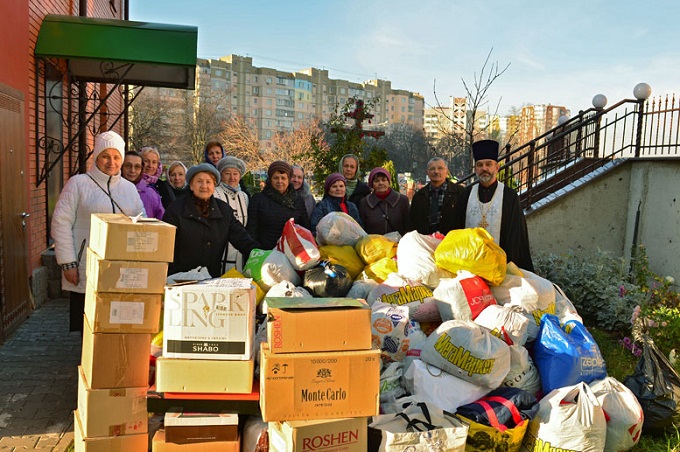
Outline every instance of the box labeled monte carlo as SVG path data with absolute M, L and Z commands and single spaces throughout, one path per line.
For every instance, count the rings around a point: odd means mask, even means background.
M 309 452 L 313 451 L 334 452 L 367 452 L 367 417 L 352 418 L 321 420 L 299 421 L 269 422 L 268 427 L 270 450 L 282 452 Z
M 96 389 L 125 388 L 148 386 L 149 372 L 149 354 L 151 334 L 109 333 L 94 333 L 86 317 L 83 323 L 83 335 L 81 364 L 83 372 L 90 388 Z
M 329 351 L 366 350 L 371 348 L 371 309 L 364 300 L 348 298 L 266 298 L 267 308 L 267 328 L 268 342 L 272 353 L 314 352 Z
M 379 411 L 380 353 L 379 349 L 337 352 L 287 353 L 272 353 L 264 342 L 261 349 L 260 366 L 260 405 L 263 421 L 278 421 L 332 419 L 348 417 L 363 417 L 377 415 Z
M 230 413 L 208 413 L 177 411 L 165 412 L 164 422 L 166 441 L 179 444 L 185 444 L 212 441 L 237 441 L 239 437 L 238 431 L 239 425 L 239 421 L 238 414 Z
M 144 433 L 128 435 L 101 437 L 93 437 L 89 438 L 85 436 L 82 430 L 82 422 L 78 410 L 74 410 L 74 450 L 77 452 L 143 452 L 148 450 L 148 434 Z
M 168 262 L 123 261 L 103 259 L 88 246 L 87 253 L 87 265 L 86 270 L 87 282 L 98 292 L 133 293 L 142 294 L 163 294 L 167 278 Z
M 85 299 L 85 315 L 94 333 L 147 333 L 152 334 L 157 333 L 160 327 L 160 320 L 162 301 L 162 294 L 111 293 L 101 292 L 96 292 L 88 281 Z
M 220 393 L 249 394 L 253 391 L 254 360 L 210 360 L 180 359 L 160 357 L 156 361 L 156 391 L 161 392 Z
M 166 286 L 164 305 L 164 319 L 163 356 L 170 358 L 182 358 L 214 360 L 251 360 L 256 307 L 255 290 L 251 278 L 218 278 L 191 284 Z
M 82 431 L 85 437 L 102 437 L 148 433 L 148 418 L 146 398 L 148 387 L 103 389 L 91 389 L 80 366 L 79 365 L 78 400 L 78 411 L 80 418 Z
M 160 262 L 173 262 L 176 226 L 154 219 L 140 218 L 137 222 L 124 214 L 92 214 L 91 222 L 89 246 L 101 259 L 111 260 Z

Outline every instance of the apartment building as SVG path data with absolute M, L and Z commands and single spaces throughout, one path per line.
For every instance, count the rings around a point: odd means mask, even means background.
M 540 105 L 531 105 L 523 107 L 520 113 L 518 139 L 518 143 L 525 143 L 544 133 L 548 130 L 558 125 L 558 121 L 561 116 L 569 116 L 570 112 L 566 107 L 562 106 L 546 105 L 542 104 Z
M 406 123 L 422 130 L 424 113 L 424 98 L 419 94 L 405 90 L 393 89 L 390 81 L 377 79 L 359 83 L 338 79 L 330 79 L 328 70 L 309 68 L 294 72 L 286 72 L 271 68 L 254 66 L 252 58 L 232 54 L 218 59 L 198 59 L 196 67 L 196 93 L 190 92 L 146 88 L 143 94 L 146 98 L 153 97 L 176 106 L 184 105 L 192 114 L 203 103 L 219 103 L 218 108 L 224 111 L 225 116 L 241 115 L 253 121 L 257 129 L 262 149 L 273 149 L 273 135 L 282 130 L 290 131 L 313 119 L 328 120 L 337 106 L 342 107 L 349 98 L 355 97 L 368 101 L 380 98 L 373 111 L 372 125 L 365 124 L 365 129 L 378 128 L 383 129 L 392 124 Z M 178 122 L 174 114 L 170 121 Z M 174 123 L 169 129 L 177 130 Z

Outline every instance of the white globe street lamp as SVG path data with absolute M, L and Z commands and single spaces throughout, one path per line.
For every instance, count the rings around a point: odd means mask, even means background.
M 593 97 L 592 102 L 593 107 L 597 109 L 604 109 L 607 103 L 607 99 L 605 95 L 601 94 L 598 94 Z
M 636 99 L 640 100 L 644 100 L 650 97 L 652 90 L 650 85 L 646 83 L 638 83 L 634 88 L 633 92 Z

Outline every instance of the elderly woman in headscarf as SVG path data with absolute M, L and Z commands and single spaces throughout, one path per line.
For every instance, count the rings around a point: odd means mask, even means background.
M 247 226 L 249 198 L 241 188 L 240 184 L 241 178 L 246 173 L 246 166 L 244 161 L 232 156 L 226 156 L 218 162 L 217 169 L 221 177 L 221 181 L 215 190 L 215 197 L 227 203 L 232 209 L 237 220 L 245 226 Z M 235 267 L 240 271 L 243 266 L 243 260 L 242 256 L 234 246 L 229 245 L 223 260 L 223 272 Z
M 167 167 L 167 179 L 165 182 L 169 185 L 175 196 L 175 198 L 182 196 L 189 192 L 189 190 L 186 181 L 186 177 L 187 167 L 180 161 L 174 161 Z
M 57 201 L 52 220 L 51 233 L 55 243 L 56 262 L 62 266 L 62 289 L 70 292 L 70 331 L 82 331 L 86 280 L 85 250 L 89 241 L 91 213 L 120 213 L 130 216 L 137 216 L 143 212 L 143 205 L 135 185 L 122 177 L 121 170 L 125 152 L 125 141 L 114 131 L 107 131 L 96 136 L 93 154 L 93 163 L 87 173 L 72 176 L 63 188 Z
M 223 201 L 215 198 L 214 193 L 220 177 L 216 168 L 206 162 L 191 167 L 187 172 L 190 193 L 177 199 L 166 211 L 163 221 L 176 226 L 174 261 L 169 265 L 168 274 L 192 270 L 198 267 L 206 267 L 211 276 L 216 277 L 222 275 L 222 258 L 229 243 L 245 256 L 249 256 L 251 250 L 259 245 L 235 217 L 232 209 Z
M 358 206 L 361 199 L 368 195 L 371 191 L 367 184 L 359 179 L 360 174 L 359 159 L 355 154 L 346 154 L 341 159 L 339 165 L 339 172 L 346 178 L 346 195 L 349 201 Z
M 268 179 L 262 191 L 254 195 L 251 200 L 248 211 L 248 223 L 247 228 L 253 237 L 261 243 L 263 249 L 273 249 L 282 234 L 284 225 L 292 217 L 296 224 L 309 228 L 309 219 L 307 215 L 303 199 L 297 193 L 291 183 L 292 169 L 290 165 L 283 161 L 275 161 L 268 168 Z
M 298 165 L 292 165 L 293 174 L 292 172 L 291 182 L 296 191 L 303 199 L 307 213 L 310 218 L 314 207 L 316 205 L 316 201 L 311 193 L 309 185 L 305 180 L 305 173 L 303 168 Z
M 349 215 L 356 220 L 363 227 L 357 206 L 346 198 L 346 179 L 341 173 L 332 173 L 326 179 L 324 185 L 324 198 L 314 207 L 311 218 L 311 227 L 313 232 L 316 233 L 316 228 L 320 220 L 331 212 L 343 212 Z
M 147 185 L 155 190 L 159 193 L 164 208 L 166 209 L 175 198 L 175 194 L 160 178 L 163 171 L 160 154 L 157 148 L 153 146 L 145 146 L 140 151 L 143 161 L 143 171 L 142 178 L 146 181 Z

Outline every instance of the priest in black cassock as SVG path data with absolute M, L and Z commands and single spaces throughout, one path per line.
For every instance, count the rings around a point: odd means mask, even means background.
M 453 229 L 484 227 L 506 253 L 508 262 L 512 261 L 519 267 L 530 271 L 534 271 L 530 250 L 525 216 L 521 207 L 516 191 L 497 180 L 497 176 L 499 169 L 498 159 L 499 151 L 499 143 L 493 140 L 482 140 L 472 144 L 473 155 L 475 162 L 475 173 L 480 183 L 467 187 L 456 204 L 454 214 L 445 220 L 442 217 L 441 232 L 445 233 Z

